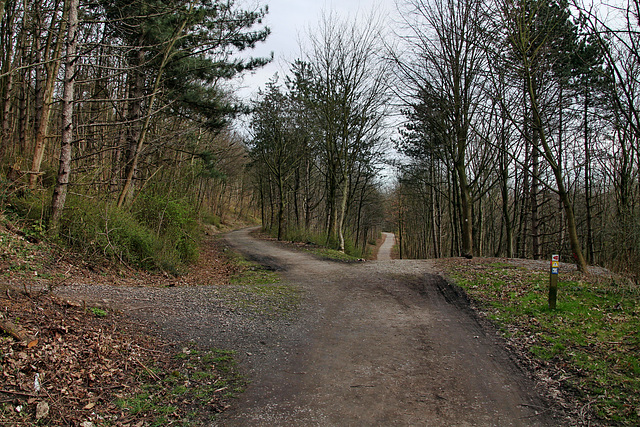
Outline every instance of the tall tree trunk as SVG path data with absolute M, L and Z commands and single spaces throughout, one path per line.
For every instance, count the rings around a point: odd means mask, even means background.
M 508 182 L 509 178 L 507 142 L 505 118 L 504 116 L 500 136 L 500 142 L 501 146 L 498 163 L 501 182 L 500 183 L 502 202 L 502 219 L 505 231 L 506 254 L 507 258 L 514 258 L 513 226 L 509 212 L 509 193 Z
M 128 186 L 126 193 L 122 188 L 118 201 L 118 205 L 121 206 L 125 198 L 133 188 L 133 181 L 136 172 L 134 162 L 136 155 L 136 150 L 140 139 L 141 129 L 142 106 L 144 95 L 144 75 L 141 69 L 144 61 L 144 52 L 140 46 L 137 50 L 133 51 L 129 57 L 129 65 L 131 69 L 128 75 L 127 93 L 129 98 L 128 102 L 127 117 L 126 141 L 124 177 L 127 182 L 122 186 Z M 139 44 L 144 43 L 140 39 Z
M 6 76 L 5 90 L 6 94 L 3 105 L 2 128 L 2 134 L 0 140 L 0 159 L 3 159 L 8 150 L 8 144 L 11 137 L 11 122 L 10 118 L 11 114 L 13 82 L 13 73 L 11 73 Z
M 539 178 L 540 170 L 539 159 L 540 161 L 538 142 L 538 134 L 537 130 L 533 130 L 532 154 L 531 152 L 532 166 L 530 196 L 531 225 L 530 229 L 532 248 L 532 256 L 534 260 L 538 260 L 540 257 L 540 243 L 539 220 Z
M 530 230 L 532 254 L 532 258 L 536 260 L 540 258 L 540 243 L 539 220 L 539 201 L 540 165 L 540 151 L 539 142 L 541 129 L 535 126 L 531 130 L 531 176 L 530 199 L 530 211 L 531 217 Z M 537 100 L 538 84 L 536 77 L 532 75 L 529 89 L 533 92 L 533 95 Z
M 18 119 L 18 125 L 19 147 L 26 147 L 28 135 L 28 121 L 29 117 L 28 104 L 28 92 L 29 82 L 27 78 L 28 73 L 22 73 L 20 80 L 19 94 Z
M 594 246 L 593 237 L 592 218 L 591 175 L 591 147 L 589 141 L 589 123 L 588 119 L 589 99 L 589 89 L 587 85 L 585 85 L 584 96 L 584 138 L 585 160 L 584 179 L 585 201 L 587 235 L 586 238 L 586 255 L 587 261 L 592 265 L 594 261 Z
M 456 168 L 459 184 L 460 200 L 462 231 L 462 242 L 461 255 L 468 258 L 473 257 L 473 225 L 472 200 L 464 163 L 460 162 L 456 162 Z
M 13 44 L 10 40 L 14 37 L 14 13 L 8 13 L 9 19 L 6 24 L 7 32 L 5 36 L 0 42 L 5 46 L 2 53 L 2 59 L 4 67 L 0 68 L 0 73 L 8 73 L 0 82 L 4 81 L 4 95 L 2 113 L 2 119 L 0 139 L 0 160 L 3 159 L 8 150 L 8 145 L 11 138 L 11 109 L 13 102 L 13 93 L 14 76 L 11 58 L 13 50 Z M 2 6 L 2 14 L 0 14 L 0 22 L 3 19 L 6 1 L 0 0 L 3 1 Z
M 305 220 L 305 231 L 310 231 L 311 217 L 311 205 L 313 200 L 311 193 L 311 183 L 312 179 L 311 175 L 312 169 L 312 165 L 308 155 L 305 158 L 305 195 L 304 204 L 305 214 L 304 212 Z
M 533 113 L 534 125 L 539 133 L 539 137 L 545 159 L 550 166 L 555 176 L 558 194 L 562 201 L 566 217 L 570 243 L 573 254 L 578 270 L 584 273 L 588 273 L 588 266 L 581 247 L 578 235 L 573 208 L 569 194 L 565 187 L 564 180 L 561 169 L 554 157 L 554 155 L 548 142 L 544 131 L 543 124 L 535 91 L 533 89 L 531 71 L 531 67 L 525 67 L 527 82 L 529 90 L 529 99 Z
M 36 136 L 29 180 L 29 188 L 34 189 L 37 184 L 45 151 L 51 108 L 53 101 L 54 90 L 61 62 L 61 54 L 67 28 L 69 8 L 68 3 L 71 0 L 65 0 L 62 19 L 57 32 L 55 30 L 55 20 L 53 17 L 47 40 L 44 57 L 49 61 L 45 66 L 47 72 L 47 76 L 43 91 L 42 108 L 40 115 L 39 127 L 36 130 Z M 55 43 L 52 54 L 49 55 L 53 41 Z
M 118 199 L 117 206 L 122 207 L 126 200 L 132 193 L 134 176 L 137 170 L 138 162 L 144 145 L 146 141 L 146 136 L 149 130 L 151 119 L 153 112 L 155 101 L 157 97 L 165 68 L 170 60 L 174 45 L 181 35 L 188 21 L 185 19 L 173 35 L 170 41 L 167 43 L 160 66 L 157 72 L 155 80 L 148 103 L 149 105 L 147 113 L 135 145 L 133 148 L 133 155 L 129 164 L 122 191 Z M 139 91 L 140 76 L 136 76 L 136 85 L 135 92 Z M 136 60 L 142 61 L 143 56 L 138 53 Z M 139 52 L 143 54 L 142 49 Z M 141 61 L 137 64 L 141 65 Z
M 349 173 L 345 173 L 343 177 L 343 193 L 341 199 L 339 215 L 337 227 L 338 234 L 339 240 L 339 246 L 338 250 L 344 253 L 345 249 L 345 244 L 344 229 L 347 206 L 348 199 L 350 186 L 350 180 Z
M 398 202 L 398 241 L 399 255 L 399 259 L 403 259 L 404 251 L 403 252 L 404 246 L 403 248 L 404 240 L 404 225 L 403 198 L 401 194 L 399 195 Z
M 278 241 L 282 240 L 284 232 L 284 217 L 285 203 L 284 196 L 285 198 L 284 189 L 284 180 L 281 171 L 277 177 L 278 183 L 278 214 L 277 218 L 278 224 L 277 239 Z
M 434 187 L 436 183 L 435 175 L 434 171 L 435 167 L 431 162 L 429 169 L 430 175 L 429 195 L 431 202 L 431 209 L 428 210 L 431 212 L 432 229 L 433 249 L 433 258 L 440 258 L 439 244 L 438 240 L 437 229 L 437 221 L 436 217 L 438 208 L 437 209 L 436 197 L 436 193 Z
M 71 156 L 73 137 L 73 110 L 74 95 L 77 43 L 78 10 L 79 0 L 70 0 L 69 2 L 67 46 L 66 51 L 65 70 L 63 96 L 62 118 L 61 129 L 62 129 L 60 159 L 56 186 L 54 190 L 52 201 L 52 212 L 50 224 L 50 229 L 53 234 L 57 234 L 59 222 L 65 205 L 71 170 Z
M 484 227 L 484 217 L 483 201 L 481 197 L 477 204 L 478 216 L 477 214 L 478 219 L 478 223 L 476 229 L 477 237 L 477 245 L 475 245 L 477 252 L 478 256 L 482 257 L 484 252 L 484 243 L 485 238 L 484 231 L 483 227 Z
M 558 149 L 558 166 L 560 170 L 560 175 L 564 174 L 563 156 L 564 138 L 564 107 L 563 103 L 564 99 L 564 93 L 563 86 L 561 83 L 559 94 L 559 126 Z M 564 234 L 565 226 L 564 215 L 565 215 L 562 201 L 559 197 L 558 202 L 558 216 L 560 216 L 557 246 L 555 253 L 558 253 L 564 245 L 565 238 Z

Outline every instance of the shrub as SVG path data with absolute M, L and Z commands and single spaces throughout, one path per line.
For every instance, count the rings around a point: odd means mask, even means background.
M 184 265 L 197 261 L 200 235 L 195 211 L 188 202 L 181 200 L 174 200 L 162 195 L 142 194 L 130 209 L 117 207 L 105 201 L 73 195 L 69 195 L 60 225 L 59 238 L 64 242 L 82 253 L 88 258 L 98 255 L 149 270 L 161 270 L 178 274 Z M 37 192 L 25 191 L 6 200 L 7 210 L 22 219 L 29 219 L 32 225 L 24 231 L 38 234 L 43 231 L 44 219 L 48 210 L 52 192 Z
M 213 226 L 220 227 L 221 225 L 221 219 L 219 216 L 212 214 L 205 214 L 202 219 L 203 223 L 208 224 L 215 225 Z
M 163 246 L 162 251 L 167 259 L 176 259 L 171 263 L 190 263 L 197 260 L 199 243 L 198 239 L 199 231 L 196 212 L 188 201 L 170 199 L 165 195 L 144 195 L 138 199 L 133 208 L 136 218 L 156 233 L 157 236 L 163 240 Z
M 138 222 L 132 214 L 125 209 L 120 209 L 103 202 L 93 203 L 84 203 L 77 198 L 71 197 L 68 201 L 61 223 L 60 232 L 60 237 L 74 247 L 80 250 L 89 256 L 99 253 L 113 260 L 118 260 L 151 270 L 160 267 L 157 257 L 162 247 L 162 242 L 147 228 Z

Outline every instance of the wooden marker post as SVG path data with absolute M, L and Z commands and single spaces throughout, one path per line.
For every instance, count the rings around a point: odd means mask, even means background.
M 559 259 L 559 255 L 552 255 L 551 264 L 550 276 L 549 295 L 548 301 L 549 309 L 553 310 L 556 309 L 557 296 L 558 286 L 558 279 Z

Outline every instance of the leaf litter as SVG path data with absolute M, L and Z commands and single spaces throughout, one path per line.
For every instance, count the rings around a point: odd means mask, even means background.
M 115 266 L 99 260 L 89 263 L 75 255 L 49 245 L 36 245 L 0 228 L 3 246 L 0 252 L 0 274 L 4 275 L 0 289 L 0 322 L 18 327 L 25 336 L 14 336 L 0 326 L 0 419 L 3 426 L 60 425 L 94 427 L 110 425 L 126 427 L 173 424 L 204 425 L 229 406 L 229 401 L 244 388 L 244 380 L 237 373 L 233 354 L 213 349 L 194 349 L 192 344 L 176 343 L 162 339 L 135 320 L 107 307 L 94 307 L 55 296 L 50 291 L 71 279 L 114 285 L 164 287 L 227 282 L 235 267 L 221 254 L 221 247 L 214 242 L 205 246 L 205 253 L 192 273 L 178 278 L 161 273 L 156 274 L 139 271 L 122 271 L 122 266 Z

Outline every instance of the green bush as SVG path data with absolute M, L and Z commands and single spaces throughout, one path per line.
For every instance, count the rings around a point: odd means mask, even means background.
M 196 228 L 196 216 L 194 211 L 186 201 L 177 200 L 173 200 L 164 195 L 142 195 L 136 202 L 132 209 L 138 219 L 159 235 L 171 233 L 178 229 L 182 229 L 191 231 Z
M 52 195 L 52 191 L 38 191 L 25 189 L 13 190 L 6 188 L 5 191 L 12 191 L 5 196 L 4 206 L 7 212 L 15 215 L 21 219 L 26 220 L 42 222 L 46 215 Z
M 198 257 L 199 242 L 197 237 L 200 236 L 196 212 L 187 201 L 170 199 L 164 195 L 144 195 L 138 199 L 133 208 L 136 218 L 154 232 L 162 239 L 164 243 L 161 251 L 166 261 L 170 261 L 168 265 L 161 268 L 172 270 L 169 266 L 173 264 L 193 263 Z
M 89 256 L 100 254 L 110 259 L 137 266 L 149 270 L 161 270 L 178 274 L 184 265 L 196 261 L 198 256 L 197 224 L 191 211 L 184 205 L 178 202 L 168 201 L 155 197 L 143 197 L 131 210 L 118 208 L 105 202 L 93 201 L 89 203 L 77 197 L 70 197 L 62 219 L 59 236 L 69 244 Z
M 205 214 L 202 219 L 203 223 L 208 224 L 215 225 L 213 226 L 220 227 L 221 225 L 221 219 L 219 216 L 212 214 Z
M 147 228 L 138 222 L 131 212 L 102 202 L 91 203 L 75 198 L 69 198 L 61 223 L 60 232 L 60 237 L 74 247 L 90 256 L 99 253 L 113 260 L 117 260 L 151 270 L 161 267 L 156 258 L 163 246 L 161 241 Z

